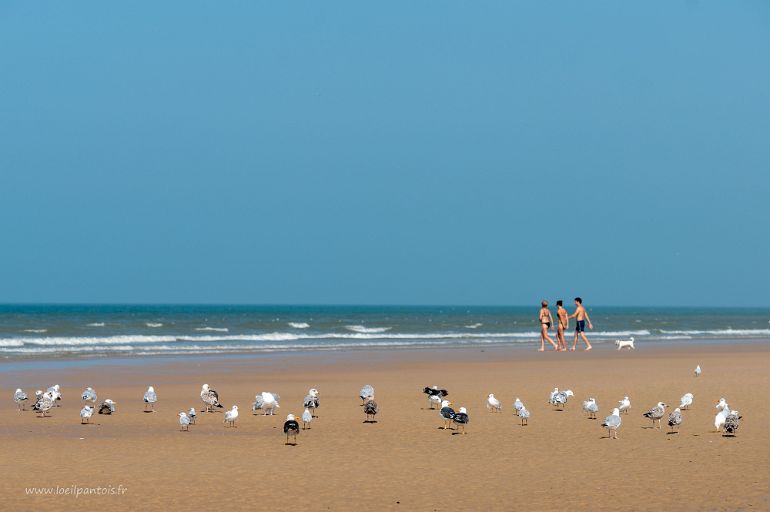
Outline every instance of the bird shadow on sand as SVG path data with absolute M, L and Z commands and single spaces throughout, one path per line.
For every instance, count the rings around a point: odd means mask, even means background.
M 653 430 L 657 428 L 653 426 L 643 426 L 640 428 L 645 429 L 653 429 Z
M 437 430 L 447 430 L 451 431 L 455 430 L 453 428 L 449 428 L 445 429 L 442 427 L 437 427 Z
M 376 420 L 364 420 L 363 423 L 366 424 L 375 424 L 379 422 Z
M 679 432 L 677 431 L 670 431 L 665 433 L 667 434 L 665 435 L 670 435 L 679 434 Z
M 285 443 L 285 446 L 288 446 L 295 447 L 299 444 L 295 442 L 296 443 Z
M 455 435 L 463 435 L 466 433 L 464 432 L 452 432 L 453 437 Z

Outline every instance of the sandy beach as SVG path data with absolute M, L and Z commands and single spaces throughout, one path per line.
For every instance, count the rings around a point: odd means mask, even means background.
M 3 363 L 0 380 L 5 398 L 0 406 L 0 433 L 3 509 L 72 510 L 98 506 L 118 510 L 187 507 L 194 509 L 411 510 L 661 510 L 741 510 L 770 508 L 766 479 L 770 471 L 770 453 L 764 431 L 770 415 L 758 390 L 767 389 L 770 348 L 765 342 L 739 345 L 658 346 L 620 353 L 605 345 L 589 353 L 536 353 L 519 348 L 336 352 L 219 358 L 149 359 L 140 364 L 78 363 L 34 370 Z M 242 412 L 236 428 L 223 428 L 223 413 L 200 414 L 190 432 L 179 432 L 177 412 L 200 406 L 199 389 L 204 381 L 217 390 L 226 407 L 236 403 Z M 420 390 L 434 384 L 447 388 L 455 408 L 465 405 L 471 417 L 466 436 L 439 429 L 441 421 Z M 15 411 L 10 395 L 19 385 L 28 391 L 60 383 L 64 399 L 48 418 Z M 661 400 L 675 407 L 686 391 L 696 396 L 678 435 L 652 429 L 642 413 Z M 301 401 L 310 386 L 319 388 L 321 403 L 310 429 L 301 433 L 297 447 L 285 446 L 281 428 L 287 413 L 302 414 Z M 80 393 L 88 385 L 119 404 L 115 416 L 94 416 L 93 425 L 79 425 Z M 722 395 L 745 417 L 737 436 L 729 439 L 713 431 L 714 405 Z M 29 496 L 28 487 L 110 487 L 121 490 L 112 495 L 82 496 Z M 609 440 L 600 422 L 623 395 L 630 395 L 633 409 L 623 419 L 618 440 Z M 281 394 L 281 407 L 275 417 L 251 416 L 251 403 L 256 392 L 270 390 Z M 376 424 L 365 424 L 357 392 L 363 384 L 373 384 L 380 409 Z M 561 413 L 545 402 L 552 387 L 573 388 L 575 396 Z M 142 394 L 148 385 L 154 385 L 160 398 L 155 413 L 143 413 Z M 528 426 L 520 427 L 510 405 L 519 396 L 532 413 Z M 588 420 L 581 412 L 582 399 L 595 396 L 600 406 L 599 420 Z M 503 414 L 488 413 L 483 404 L 491 391 L 503 401 Z M 700 363 L 704 374 L 696 379 L 691 370 Z

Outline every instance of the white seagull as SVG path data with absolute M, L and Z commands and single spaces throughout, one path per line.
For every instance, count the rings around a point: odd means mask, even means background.
M 89 421 L 93 414 L 93 407 L 88 405 L 85 405 L 81 410 L 80 412 L 81 424 L 85 423 L 89 423 Z
M 24 410 L 24 402 L 28 400 L 27 394 L 21 389 L 17 388 L 14 394 L 14 401 L 17 405 L 20 412 Z
M 264 415 L 274 415 L 276 409 L 280 407 L 279 403 L 280 397 L 277 393 L 267 392 L 262 392 L 255 396 L 255 401 L 252 407 L 253 415 L 259 410 L 264 411 Z
M 668 425 L 671 429 L 672 433 L 675 429 L 679 430 L 678 429 L 681 424 L 683 419 L 680 408 L 676 408 L 673 412 L 671 412 L 668 418 Z
M 631 405 L 630 399 L 626 395 L 623 399 L 618 402 L 618 408 L 619 412 L 625 412 L 627 415 Z
M 525 426 L 528 425 L 528 418 L 530 417 L 530 413 L 522 404 L 522 408 L 518 411 L 518 416 L 520 417 L 521 421 L 521 426 Z
M 362 406 L 365 404 L 368 397 L 373 397 L 374 395 L 374 389 L 371 385 L 367 384 L 360 389 L 359 396 L 362 401 Z
M 231 410 L 230 410 L 225 413 L 224 420 L 225 426 L 235 427 L 235 423 L 238 417 L 238 405 L 233 405 Z
M 191 420 L 189 416 L 183 411 L 178 413 L 179 418 L 180 430 L 185 431 L 189 431 L 189 425 L 191 424 Z
M 701 374 L 702 373 L 701 368 L 699 365 L 697 365 L 694 371 L 694 373 L 695 377 L 699 377 Z
M 494 396 L 491 392 L 488 396 L 486 407 L 491 412 L 501 412 L 501 404 L 499 400 Z
M 525 409 L 525 406 L 521 400 L 520 400 L 517 396 L 513 405 L 514 409 L 514 413 L 518 416 L 522 415 L 520 413 L 522 409 Z
M 55 399 L 53 397 L 49 392 L 43 393 L 41 392 L 36 402 L 33 406 L 32 409 L 40 413 L 44 418 L 49 410 L 54 407 L 54 403 Z
M 607 416 L 601 426 L 608 429 L 608 437 L 612 439 L 617 439 L 617 431 L 621 425 L 621 421 L 619 408 L 614 408 L 612 414 L 609 416 Z
M 693 394 L 688 392 L 683 395 L 680 400 L 680 404 L 679 408 L 682 409 L 689 409 L 693 402 L 694 397 Z
M 155 391 L 153 386 L 149 386 L 147 390 L 143 396 L 143 400 L 145 404 L 145 411 L 149 405 L 154 413 L 154 405 L 157 401 L 157 395 Z
M 725 398 L 723 396 L 716 405 L 715 408 L 719 411 L 729 408 Z
M 714 425 L 717 432 L 721 431 L 726 422 L 727 417 L 730 413 L 729 407 L 726 406 L 718 412 L 715 417 L 714 421 Z
M 319 406 L 319 393 L 317 389 L 311 388 L 308 393 L 304 399 L 303 404 L 304 407 L 310 410 L 313 417 L 318 417 L 315 411 Z
M 660 427 L 661 420 L 665 413 L 666 404 L 662 402 L 658 402 L 658 404 L 643 414 L 643 416 L 651 419 L 654 427 L 656 420 L 658 423 L 658 429 L 662 428 Z
M 195 424 L 195 422 L 197 415 L 195 407 L 191 407 L 188 413 L 187 414 L 189 421 L 190 424 Z
M 302 415 L 303 429 L 303 430 L 308 429 L 311 427 L 309 426 L 313 419 L 312 414 L 308 408 L 305 408 L 305 409 Z
M 93 388 L 89 387 L 87 387 L 83 392 L 81 396 L 82 401 L 88 401 L 86 402 L 96 403 L 97 399 L 97 394 Z
M 589 419 L 595 419 L 597 418 L 596 414 L 598 413 L 599 409 L 597 404 L 595 398 L 591 397 L 589 399 L 583 402 L 583 411 L 587 414 Z

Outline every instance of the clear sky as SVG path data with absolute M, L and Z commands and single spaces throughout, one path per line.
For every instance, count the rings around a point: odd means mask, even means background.
M 590 305 L 770 305 L 770 2 L 455 2 L 195 2 L 175 2 L 1 2 L 0 15 L 0 302 L 137 302 L 404 304 L 530 304 L 546 297 L 582 295 Z

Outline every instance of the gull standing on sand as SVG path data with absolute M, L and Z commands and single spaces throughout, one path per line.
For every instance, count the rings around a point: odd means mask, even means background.
M 716 405 L 715 408 L 719 411 L 726 409 L 729 407 L 724 397 L 722 397 Z
M 618 402 L 618 408 L 619 412 L 628 414 L 628 412 L 631 406 L 630 398 L 626 395 L 623 399 Z
M 522 407 L 518 412 L 518 416 L 520 417 L 521 421 L 521 426 L 525 426 L 528 425 L 528 419 L 530 416 L 530 412 L 525 408 L 527 407 L 522 406 Z
M 48 392 L 39 394 L 37 402 L 33 405 L 32 409 L 40 413 L 42 417 L 45 417 L 47 412 L 54 407 L 54 399 L 52 395 Z
M 110 415 L 116 412 L 116 402 L 110 399 L 105 399 L 100 405 L 98 410 L 98 414 Z
M 14 394 L 14 401 L 17 405 L 19 411 L 24 411 L 24 402 L 28 400 L 27 394 L 20 388 L 17 388 Z
M 556 396 L 559 392 L 558 386 L 557 388 L 556 386 L 553 391 L 549 394 L 548 404 L 554 404 L 554 401 Z
M 235 427 L 235 423 L 238 417 L 238 405 L 233 405 L 231 410 L 230 410 L 225 413 L 224 420 L 225 426 Z
M 194 425 L 197 415 L 195 407 L 191 407 L 188 413 L 187 414 L 189 421 L 189 423 Z
M 458 431 L 461 427 L 462 430 L 461 433 L 466 434 L 465 430 L 466 426 L 469 422 L 469 417 L 467 411 L 465 407 L 460 407 L 459 411 L 456 413 L 452 419 L 453 423 L 455 423 L 458 427 Z
M 369 396 L 364 406 L 364 411 L 366 418 L 365 423 L 376 423 L 375 417 L 378 412 L 378 404 L 374 400 L 372 396 Z
M 189 431 L 189 426 L 191 423 L 191 418 L 183 411 L 178 414 L 179 418 L 180 430 L 185 431 Z
M 255 396 L 255 401 L 252 407 L 253 414 L 256 414 L 256 410 L 263 410 L 265 415 L 274 415 L 276 409 L 280 407 L 279 403 L 280 397 L 277 393 L 267 392 L 263 392 Z
M 450 407 L 451 403 L 447 400 L 443 400 L 441 404 L 440 415 L 444 421 L 443 429 L 446 430 L 451 422 L 455 415 L 455 411 Z
M 520 415 L 522 409 L 526 409 L 523 403 L 517 396 L 513 405 L 514 409 L 514 413 L 518 416 L 522 416 Z
M 85 423 L 89 423 L 89 421 L 93 414 L 93 407 L 88 405 L 85 405 L 81 410 L 80 412 L 81 424 Z
M 214 390 L 210 388 L 208 384 L 203 384 L 201 390 L 200 395 L 201 399 L 206 406 L 204 412 L 210 412 L 211 409 L 215 407 L 219 408 L 223 408 L 219 401 L 218 397 L 218 393 Z
M 619 408 L 614 408 L 612 414 L 609 416 L 607 416 L 601 426 L 608 429 L 608 437 L 612 439 L 618 439 L 617 435 L 617 431 L 621 425 L 621 421 Z
M 724 429 L 725 435 L 735 436 L 736 432 L 740 425 L 740 421 L 742 418 L 737 410 L 733 410 L 726 416 L 724 424 Z
M 683 395 L 680 400 L 680 404 L 679 408 L 684 410 L 689 409 L 693 402 L 694 396 L 693 394 L 688 392 Z
M 319 406 L 319 393 L 317 389 L 311 388 L 305 398 L 303 402 L 303 406 L 311 411 L 314 418 L 318 417 L 315 411 Z
M 149 405 L 154 413 L 154 405 L 157 401 L 157 395 L 155 391 L 153 386 L 149 386 L 147 390 L 143 396 L 143 400 L 145 404 L 145 411 Z
M 597 418 L 596 414 L 598 413 L 599 409 L 597 404 L 595 398 L 592 397 L 587 400 L 583 402 L 583 411 L 587 414 L 589 419 L 595 419 Z
M 494 396 L 491 392 L 488 396 L 486 407 L 491 412 L 501 412 L 501 404 L 499 400 Z
M 717 432 L 721 431 L 726 422 L 727 417 L 730 413 L 729 407 L 725 403 L 725 407 L 719 410 L 715 417 L 714 421 L 714 425 Z
M 60 401 L 62 397 L 61 394 L 60 390 L 60 386 L 58 384 L 52 385 L 54 386 L 49 387 L 47 391 L 51 396 L 54 401 Z
M 673 412 L 671 412 L 668 418 L 668 425 L 671 429 L 672 433 L 676 429 L 677 431 L 683 420 L 680 408 L 676 408 Z
M 701 368 L 699 365 L 697 365 L 694 371 L 694 373 L 695 377 L 699 377 L 701 374 L 702 373 Z
M 558 391 L 552 400 L 552 404 L 557 407 L 559 407 L 563 410 L 568 401 L 569 397 L 574 396 L 573 390 L 569 390 L 563 391 Z
M 312 414 L 309 409 L 305 408 L 301 418 L 303 423 L 302 430 L 303 428 L 303 430 L 311 428 L 309 426 L 313 419 Z
M 658 402 L 658 404 L 643 414 L 643 416 L 651 419 L 654 427 L 656 420 L 658 423 L 658 429 L 661 430 L 661 420 L 665 413 L 666 404 L 662 402 Z
M 83 392 L 81 396 L 82 401 L 88 401 L 86 402 L 96 403 L 97 399 L 97 394 L 93 388 L 89 387 L 87 387 Z
M 434 409 L 434 406 L 440 405 L 443 400 L 448 394 L 447 389 L 440 389 L 435 385 L 431 387 L 424 387 L 423 392 L 428 396 L 430 409 Z
M 286 441 L 285 445 L 289 445 L 289 437 L 293 437 L 293 442 L 292 444 L 296 446 L 297 442 L 297 437 L 299 433 L 300 429 L 299 424 L 295 418 L 293 414 L 289 414 L 287 417 L 283 427 L 283 431 L 286 436 Z
M 366 402 L 367 398 L 375 396 L 374 395 L 374 389 L 371 385 L 367 384 L 362 387 L 359 393 L 359 397 L 361 398 L 362 402 L 362 407 Z

